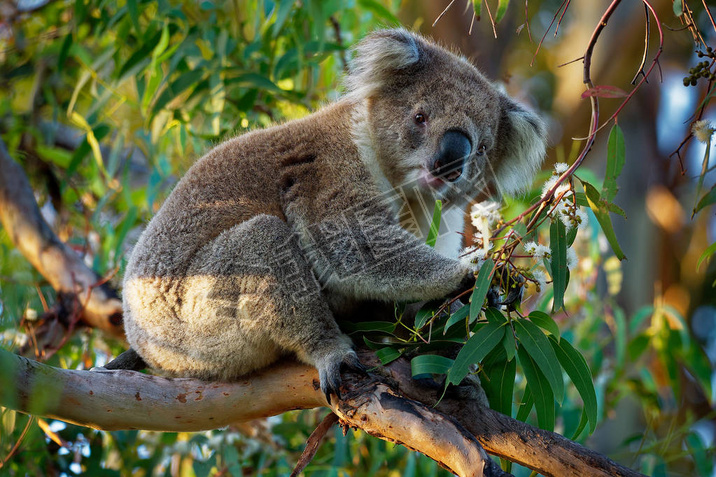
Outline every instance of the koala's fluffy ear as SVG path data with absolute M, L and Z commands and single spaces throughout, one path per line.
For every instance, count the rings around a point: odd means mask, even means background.
M 392 29 L 374 32 L 363 39 L 354 49 L 354 57 L 351 63 L 349 73 L 344 81 L 348 95 L 360 98 L 370 97 L 377 89 L 386 84 L 391 76 L 400 71 L 416 65 L 421 60 L 422 41 L 419 36 L 404 29 Z
M 546 126 L 540 118 L 505 95 L 501 95 L 500 101 L 502 112 L 498 129 L 496 155 L 490 158 L 491 165 L 495 174 L 495 180 L 499 192 L 509 194 L 516 194 L 524 191 L 530 184 L 543 161 L 546 147 Z

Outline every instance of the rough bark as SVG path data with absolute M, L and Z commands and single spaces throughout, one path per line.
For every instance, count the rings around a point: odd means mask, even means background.
M 0 405 L 23 412 L 44 416 L 103 430 L 138 429 L 173 431 L 194 431 L 217 428 L 236 422 L 274 415 L 291 410 L 328 406 L 319 386 L 315 368 L 286 360 L 240 381 L 229 383 L 206 382 L 187 378 L 165 378 L 132 371 L 83 371 L 58 369 L 0 350 Z M 331 407 L 345 425 L 360 428 L 378 437 L 400 443 L 424 453 L 460 475 L 500 475 L 491 460 L 486 460 L 483 449 L 533 469 L 546 476 L 636 476 L 641 475 L 554 433 L 537 429 L 481 406 L 476 402 L 473 388 L 459 389 L 444 398 L 436 409 L 432 407 L 437 399 L 436 389 L 421 386 L 411 378 L 408 361 L 398 360 L 369 378 L 350 374 L 344 375 L 344 400 Z M 365 364 L 370 364 L 371 356 L 365 353 L 361 357 Z
M 22 168 L 10 158 L 4 143 L 0 139 L 0 221 L 16 247 L 27 259 L 47 280 L 58 293 L 58 297 L 65 307 L 77 313 L 79 319 L 93 327 L 99 328 L 117 337 L 123 337 L 122 322 L 122 304 L 115 291 L 102 283 L 102 279 L 84 263 L 80 257 L 57 237 L 43 218 L 35 200 L 33 192 Z

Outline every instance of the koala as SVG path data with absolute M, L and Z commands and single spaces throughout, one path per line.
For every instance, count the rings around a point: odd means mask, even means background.
M 375 31 L 359 43 L 345 81 L 345 94 L 337 101 L 304 118 L 240 135 L 217 145 L 190 168 L 149 223 L 132 252 L 126 268 L 123 292 L 125 331 L 132 350 L 149 366 L 164 375 L 231 380 L 266 366 L 289 354 L 318 369 L 321 388 L 329 402 L 334 394 L 338 396 L 341 368 L 361 369 L 350 339 L 340 331 L 335 317 L 347 316 L 364 302 L 387 303 L 439 299 L 473 286 L 474 272 L 459 261 L 465 210 L 473 196 L 492 185 L 509 194 L 525 188 L 540 165 L 545 151 L 545 128 L 541 120 L 492 85 L 471 63 L 427 39 L 403 29 Z M 440 236 L 434 249 L 424 243 L 436 198 L 445 202 Z

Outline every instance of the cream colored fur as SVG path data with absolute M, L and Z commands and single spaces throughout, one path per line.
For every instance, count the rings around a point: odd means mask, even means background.
M 470 284 L 471 272 L 456 260 L 461 241 L 463 212 L 470 198 L 494 181 L 513 192 L 527 184 L 544 153 L 544 129 L 539 119 L 502 94 L 469 63 L 417 35 L 399 29 L 375 32 L 358 45 L 344 98 L 303 119 L 238 136 L 213 148 L 188 171 L 143 233 L 130 258 L 124 280 L 125 329 L 131 346 L 152 368 L 170 375 L 230 380 L 270 364 L 286 353 L 318 367 L 322 388 L 327 394 L 338 391 L 341 365 L 359 366 L 349 341 L 336 326 L 335 316 L 355 309 L 362 301 L 410 301 L 440 298 Z M 456 180 L 436 181 L 429 173 L 437 153 L 467 143 L 470 148 Z M 436 197 L 445 201 L 445 220 L 436 250 L 423 245 Z M 458 130 L 463 140 L 447 146 L 445 132 Z

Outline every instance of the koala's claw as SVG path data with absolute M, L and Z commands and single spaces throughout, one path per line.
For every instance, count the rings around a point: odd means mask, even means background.
M 351 350 L 339 359 L 330 361 L 325 366 L 317 365 L 319 373 L 320 385 L 322 391 L 326 397 L 327 402 L 331 404 L 331 396 L 335 394 L 339 401 L 343 399 L 340 390 L 340 386 L 342 381 L 341 376 L 341 371 L 350 370 L 363 375 L 367 375 L 367 371 L 365 367 L 359 360 L 355 352 Z

